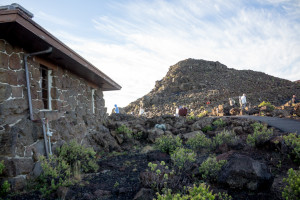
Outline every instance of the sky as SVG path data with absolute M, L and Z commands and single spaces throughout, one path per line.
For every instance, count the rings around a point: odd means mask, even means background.
M 300 0 L 163 0 L 53 0 L 49 1 L 27 0 L 0 0 L 0 6 L 18 3 L 35 15 L 33 19 L 48 31 L 122 86 L 122 90 L 104 92 L 106 106 L 110 112 L 114 104 L 123 107 L 151 91 L 154 87 L 156 80 L 161 80 L 166 74 L 170 66 L 180 61 L 188 58 L 201 59 L 212 61 L 218 61 L 230 68 L 239 69 L 249 69 L 266 73 L 270 75 L 294 81 L 300 79 Z

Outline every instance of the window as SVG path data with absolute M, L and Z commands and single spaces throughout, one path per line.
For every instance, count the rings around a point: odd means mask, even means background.
M 92 91 L 92 112 L 94 115 L 95 111 L 95 89 L 90 90 Z
M 46 66 L 42 65 L 40 65 L 40 76 L 41 78 L 40 82 L 41 94 L 41 98 L 43 102 L 43 109 L 52 110 L 51 100 L 51 94 L 52 78 L 52 74 L 51 76 L 52 70 L 49 70 Z

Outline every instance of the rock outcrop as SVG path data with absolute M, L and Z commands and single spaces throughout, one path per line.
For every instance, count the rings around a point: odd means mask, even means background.
M 218 178 L 218 182 L 227 186 L 234 189 L 247 189 L 253 191 L 262 190 L 266 190 L 271 188 L 273 182 L 273 178 L 266 165 L 263 163 L 244 155 L 237 154 L 233 155 L 223 167 Z
M 237 70 L 227 67 L 219 62 L 215 62 L 202 60 L 188 59 L 171 66 L 165 77 L 161 80 L 156 82 L 155 87 L 151 92 L 129 104 L 124 110 L 128 113 L 138 114 L 139 108 L 143 107 L 147 116 L 151 116 L 167 114 L 175 114 L 176 107 L 181 106 L 185 106 L 196 115 L 205 110 L 211 111 L 212 108 L 221 105 L 229 104 L 228 98 L 233 98 L 238 106 L 238 97 L 246 93 L 248 102 L 252 105 L 257 105 L 263 101 L 268 101 L 275 105 L 282 105 L 291 98 L 293 94 L 300 97 L 300 85 L 294 82 L 268 75 L 264 73 L 250 70 Z M 229 113 L 230 109 L 225 111 Z

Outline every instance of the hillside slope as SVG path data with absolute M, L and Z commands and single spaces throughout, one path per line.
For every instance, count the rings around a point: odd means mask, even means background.
M 233 97 L 237 103 L 239 96 L 246 92 L 248 102 L 252 105 L 256 105 L 263 101 L 268 101 L 276 105 L 281 105 L 291 98 L 292 94 L 300 95 L 300 84 L 283 79 L 268 75 L 264 73 L 250 70 L 236 70 L 228 67 L 218 62 L 190 59 L 186 59 L 170 67 L 165 77 L 161 80 L 156 82 L 155 87 L 151 92 L 131 103 L 125 108 L 125 112 L 137 114 L 141 105 L 150 116 L 175 113 L 176 106 L 186 106 L 195 113 L 200 112 L 202 106 L 207 106 L 206 102 L 211 102 L 210 107 L 228 103 L 228 98 Z

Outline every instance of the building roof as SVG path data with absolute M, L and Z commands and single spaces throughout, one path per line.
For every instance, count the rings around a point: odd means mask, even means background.
M 7 7 L 7 9 L 0 8 L 0 39 L 6 39 L 10 44 L 22 47 L 25 50 L 30 53 L 46 50 L 50 47 L 53 49 L 51 54 L 43 55 L 39 56 L 53 63 L 70 71 L 102 88 L 103 91 L 116 90 L 120 90 L 121 86 L 119 85 L 106 75 L 78 54 L 55 37 L 38 24 L 31 19 L 32 14 L 18 5 L 18 7 L 12 5 Z

